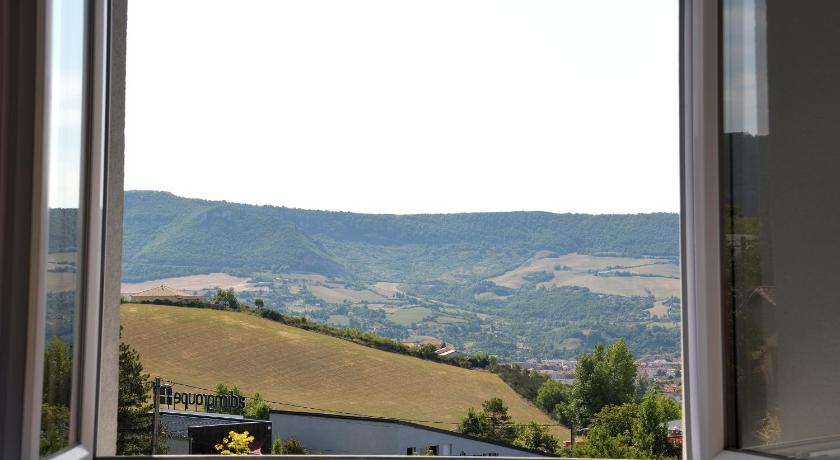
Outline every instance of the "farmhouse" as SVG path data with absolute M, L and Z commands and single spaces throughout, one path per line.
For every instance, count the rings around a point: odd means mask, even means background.
M 449 456 L 511 456 L 546 457 L 542 452 L 502 444 L 465 435 L 455 432 L 421 425 L 406 421 L 384 418 L 273 410 L 270 414 L 274 438 L 286 439 L 291 437 L 300 440 L 309 452 L 330 455 L 418 455 L 427 454 Z
M 208 302 L 208 297 L 193 295 L 163 285 L 128 295 L 131 302 L 158 302 L 162 301 L 167 302 Z

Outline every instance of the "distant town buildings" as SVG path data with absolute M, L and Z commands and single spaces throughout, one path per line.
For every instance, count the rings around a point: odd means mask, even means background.
M 441 357 L 454 357 L 460 355 L 457 351 L 452 345 L 446 345 L 436 350 L 435 349 L 435 354 Z

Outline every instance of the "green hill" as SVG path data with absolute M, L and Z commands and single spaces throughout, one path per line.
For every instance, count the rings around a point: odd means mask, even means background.
M 268 400 L 328 410 L 403 419 L 448 422 L 444 424 L 426 424 L 451 430 L 470 407 L 479 407 L 481 402 L 492 397 L 500 397 L 506 402 L 514 419 L 518 421 L 534 420 L 543 423 L 554 423 L 548 417 L 517 394 L 496 375 L 488 372 L 465 369 L 374 349 L 329 336 L 284 325 L 243 313 L 203 309 L 148 305 L 126 304 L 121 307 L 122 339 L 138 350 L 146 372 L 164 379 L 210 389 L 219 382 L 237 385 L 248 395 L 258 390 Z M 554 431 L 561 440 L 568 439 L 568 430 L 555 426 Z
M 316 273 L 327 275 L 346 275 L 365 280 L 410 282 L 437 279 L 477 280 L 502 273 L 526 261 L 538 251 L 587 254 L 644 255 L 678 257 L 678 215 L 665 213 L 622 215 L 557 214 L 543 212 L 518 212 L 406 215 L 383 215 L 304 210 L 270 206 L 257 206 L 177 197 L 167 192 L 130 191 L 125 194 L 124 259 L 124 281 L 134 281 L 213 272 L 223 272 L 246 275 L 257 272 Z

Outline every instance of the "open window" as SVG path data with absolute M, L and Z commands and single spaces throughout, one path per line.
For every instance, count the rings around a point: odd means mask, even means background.
M 836 349 L 831 291 L 837 225 L 831 211 L 837 189 L 833 134 L 836 130 L 836 43 L 838 7 L 831 1 L 729 0 L 720 2 L 681 2 L 682 184 L 678 286 L 681 302 L 650 313 L 680 311 L 685 404 L 683 455 L 691 459 L 788 458 L 837 457 L 835 392 L 840 384 L 831 364 Z M 134 275 L 168 266 L 170 278 L 183 275 L 185 264 L 155 261 L 152 249 L 167 247 L 163 238 L 140 252 L 131 246 L 149 235 L 125 232 L 127 227 L 157 216 L 137 214 L 123 191 L 127 20 L 130 5 L 124 1 L 41 0 L 37 2 L 9 1 L 2 8 L 2 118 L 0 173 L 2 196 L 0 290 L 8 296 L 0 323 L 3 409 L 2 455 L 6 458 L 107 458 L 116 452 L 119 344 L 121 284 L 125 259 L 147 264 L 131 266 Z M 274 267 L 257 267 L 244 275 L 252 283 L 287 284 L 289 298 L 308 297 L 299 305 L 305 322 L 284 311 L 267 309 L 264 293 L 210 292 L 206 303 L 224 308 L 240 300 L 266 321 L 295 323 L 296 329 L 318 328 L 317 314 L 338 334 L 342 325 L 412 325 L 412 329 L 465 327 L 465 319 L 493 317 L 490 309 L 463 312 L 440 294 L 442 284 L 428 282 L 380 284 L 377 289 L 391 289 L 392 299 L 344 299 L 359 292 L 381 293 L 350 278 L 311 279 L 313 273 L 284 263 Z M 440 455 L 506 453 L 507 444 L 486 448 L 428 423 L 447 421 L 413 414 L 387 418 L 361 410 L 322 411 L 334 408 L 263 394 L 269 421 L 208 410 L 207 398 L 243 398 L 230 386 L 223 391 L 184 377 L 166 379 L 160 404 L 174 404 L 185 397 L 193 418 L 261 431 L 302 429 L 354 434 L 346 439 L 367 441 L 372 426 L 407 439 L 392 455 L 413 453 L 416 446 L 437 446 Z M 515 281 L 551 290 L 554 281 L 585 275 L 612 282 L 655 274 L 651 268 L 592 267 L 584 274 L 562 253 L 525 256 L 544 265 L 513 264 L 523 269 Z M 488 339 L 527 324 L 534 318 L 509 317 L 509 330 L 481 323 L 469 341 L 449 340 L 416 350 L 429 365 L 469 357 Z M 210 210 L 182 208 L 208 226 L 230 218 L 229 229 L 248 230 L 271 218 L 228 204 Z M 505 286 L 504 271 L 477 279 L 469 295 L 502 303 L 521 287 Z M 202 302 L 204 293 L 162 289 L 145 293 L 159 304 Z M 328 252 L 348 247 L 314 240 L 305 259 L 330 268 Z M 383 255 L 373 241 L 337 266 L 348 267 Z M 519 328 L 514 340 L 503 342 L 513 351 L 536 345 Z M 415 272 L 454 254 L 428 251 L 423 265 L 412 259 Z M 446 384 L 441 386 L 435 412 L 448 408 Z M 184 428 L 187 443 L 207 433 L 191 425 Z M 562 336 L 563 347 L 580 346 L 586 337 Z M 512 251 L 484 262 L 509 262 L 523 255 Z M 163 408 L 173 425 L 186 411 Z M 618 28 L 641 6 L 633 5 L 625 18 L 610 16 Z M 286 438 L 280 444 L 287 454 L 300 447 Z M 136 339 L 142 321 L 135 321 L 126 338 Z M 165 305 L 186 313 L 205 314 L 204 310 Z M 214 244 L 219 252 L 230 239 L 222 234 Z M 188 337 L 194 324 L 171 331 Z M 136 305 L 145 305 L 141 289 L 134 291 Z M 266 251 L 254 251 L 247 260 L 259 261 Z M 467 240 L 460 257 L 473 257 Z M 423 185 L 444 190 L 446 180 Z M 410 385 L 410 370 L 396 375 Z M 664 368 L 652 377 L 675 377 Z M 487 36 L 502 36 L 508 28 L 500 27 Z M 612 243 L 606 236 L 587 248 Z M 628 8 L 624 2 L 603 8 Z M 209 177 L 221 190 L 225 182 Z M 176 248 L 196 239 L 184 237 Z M 239 85 L 244 95 L 255 89 Z M 267 279 L 253 277 L 261 269 Z M 226 343 L 222 331 L 215 342 Z

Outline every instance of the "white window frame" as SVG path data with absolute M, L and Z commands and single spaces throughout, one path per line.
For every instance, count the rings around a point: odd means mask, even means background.
M 103 0 L 87 0 L 86 5 L 86 47 L 83 79 L 85 89 L 82 106 L 82 167 L 80 171 L 83 202 L 80 207 L 82 230 L 79 235 L 79 255 L 82 269 L 79 273 L 80 304 L 77 319 L 78 349 L 74 372 L 73 394 L 71 398 L 70 447 L 48 458 L 58 460 L 90 459 L 94 456 L 97 424 L 96 412 L 98 395 L 101 271 L 104 161 L 105 157 L 106 60 L 107 2 Z M 29 307 L 26 368 L 25 375 L 23 428 L 20 449 L 21 458 L 38 458 L 43 377 L 43 361 L 46 312 L 47 237 L 48 233 L 47 216 L 49 122 L 51 118 L 49 85 L 50 39 L 53 9 L 51 0 L 37 0 L 37 26 L 42 39 L 36 53 L 38 57 L 37 77 L 39 100 L 36 110 L 36 120 L 32 201 L 33 215 L 30 247 L 32 262 L 29 268 Z

